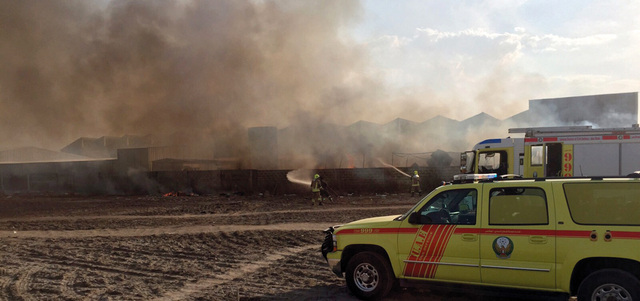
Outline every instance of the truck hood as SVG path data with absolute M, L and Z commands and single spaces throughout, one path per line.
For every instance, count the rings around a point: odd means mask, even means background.
M 391 222 L 400 215 L 391 215 L 389 216 L 385 216 L 368 218 L 355 221 L 342 225 L 338 228 L 341 229 L 365 228 L 374 227 L 383 227 Z

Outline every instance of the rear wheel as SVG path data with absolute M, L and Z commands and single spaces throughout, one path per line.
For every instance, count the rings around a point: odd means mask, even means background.
M 375 300 L 384 297 L 391 289 L 393 285 L 394 279 L 391 272 L 391 268 L 386 258 L 377 253 L 371 252 L 361 252 L 352 257 L 347 266 L 346 271 L 346 279 L 347 285 L 351 292 L 358 298 L 366 300 Z
M 636 277 L 629 273 L 618 269 L 605 269 L 593 273 L 586 277 L 580 285 L 578 292 L 578 300 L 605 301 L 622 300 L 627 301 L 640 300 L 640 282 Z

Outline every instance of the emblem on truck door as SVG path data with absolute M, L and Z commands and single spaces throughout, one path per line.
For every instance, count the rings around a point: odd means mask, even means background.
M 509 238 L 505 236 L 501 236 L 496 238 L 493 242 L 492 246 L 494 251 L 498 258 L 503 259 L 508 259 L 513 251 L 514 248 L 513 241 Z

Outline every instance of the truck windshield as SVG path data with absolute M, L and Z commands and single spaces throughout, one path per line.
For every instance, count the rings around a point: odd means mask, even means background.
M 478 173 L 495 173 L 499 175 L 507 174 L 508 170 L 507 155 L 505 151 L 491 151 L 487 152 L 480 152 L 478 155 Z

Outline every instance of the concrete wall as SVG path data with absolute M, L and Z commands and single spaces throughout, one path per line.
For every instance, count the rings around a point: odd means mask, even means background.
M 120 183 L 128 183 L 122 179 L 129 177 L 114 172 L 115 160 L 97 160 L 93 161 L 54 162 L 34 163 L 16 163 L 0 165 L 0 191 L 7 194 L 16 193 L 46 193 L 57 194 L 72 193 L 95 194 L 109 194 L 127 189 L 126 187 L 119 187 Z
M 294 183 L 287 180 L 287 174 L 290 170 L 224 170 L 220 171 L 152 172 L 149 177 L 157 182 L 162 191 L 191 192 L 200 194 L 229 193 L 256 194 L 261 193 L 273 195 L 294 194 L 309 194 L 310 188 L 306 185 Z M 394 170 L 387 168 L 367 168 L 363 169 L 330 169 L 309 171 L 309 175 L 318 172 L 329 185 L 330 189 L 337 193 L 343 194 L 406 193 L 410 192 L 410 179 Z M 425 167 L 418 170 L 421 176 L 421 187 L 423 192 L 427 192 L 440 185 L 444 181 L 450 181 L 454 174 L 458 173 L 458 167 L 440 169 Z M 404 172 L 411 173 L 408 169 Z
M 20 164 L 10 164 L 0 165 L 0 186 L 2 193 L 9 194 L 29 193 L 34 194 L 102 194 L 106 195 L 117 194 L 163 194 L 169 192 L 194 193 L 204 195 L 226 193 L 255 194 L 262 193 L 274 195 L 293 194 L 303 195 L 311 193 L 308 185 L 292 183 L 287 179 L 288 170 L 221 170 L 199 171 L 159 171 L 149 172 L 143 169 L 132 169 L 125 173 L 115 171 L 120 169 L 114 167 L 116 161 L 98 161 L 81 163 L 48 163 L 28 165 Z M 361 195 L 379 193 L 404 193 L 410 191 L 410 179 L 391 168 L 356 168 L 352 169 L 337 169 L 309 170 L 307 174 L 320 173 L 335 193 L 345 194 L 350 193 Z M 442 181 L 450 181 L 457 172 L 457 167 L 438 168 L 420 167 L 421 185 L 423 192 L 427 192 L 440 185 Z M 400 168 L 406 173 L 411 174 L 414 169 Z

